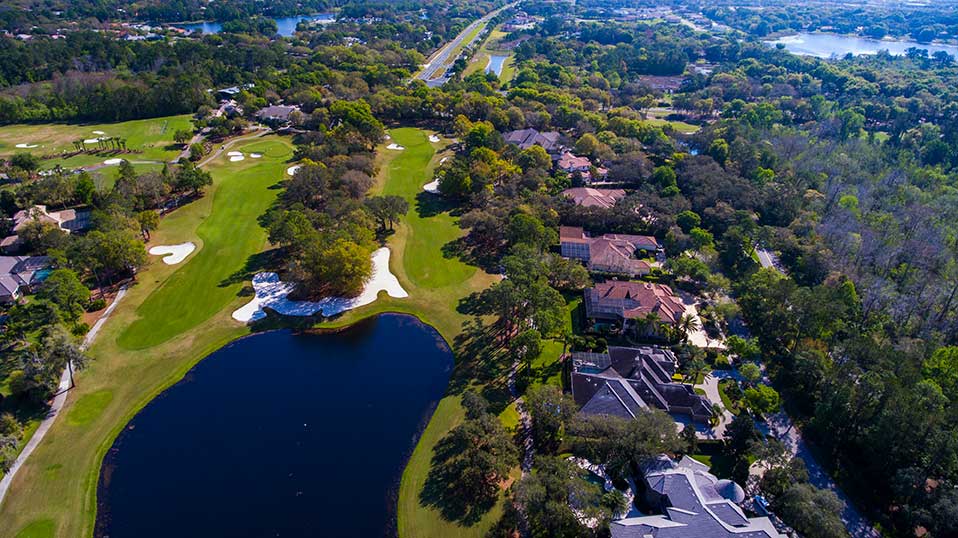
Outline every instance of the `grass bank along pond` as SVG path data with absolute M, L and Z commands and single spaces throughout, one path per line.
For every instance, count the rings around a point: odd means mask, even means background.
M 140 412 L 121 433 L 103 461 L 98 490 L 97 536 L 146 538 L 176 536 L 367 536 L 395 535 L 396 490 L 407 458 L 446 387 L 453 363 L 452 353 L 436 331 L 409 316 L 387 314 L 361 322 L 343 332 L 302 336 L 283 330 L 243 338 L 210 355 Z

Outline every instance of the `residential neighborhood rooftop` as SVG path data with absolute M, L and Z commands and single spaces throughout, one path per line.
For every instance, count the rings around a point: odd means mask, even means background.
M 598 319 L 627 320 L 639 320 L 651 315 L 655 316 L 661 323 L 676 324 L 685 312 L 685 306 L 669 286 L 657 283 L 624 281 L 607 281 L 585 290 L 586 317 Z
M 584 207 L 600 207 L 608 209 L 613 207 L 618 201 L 626 196 L 626 192 L 621 189 L 600 189 L 585 187 L 567 189 L 561 193 L 562 195 L 572 200 L 574 204 Z

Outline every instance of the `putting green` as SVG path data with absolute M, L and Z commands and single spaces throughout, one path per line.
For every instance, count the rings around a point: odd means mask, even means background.
M 199 251 L 155 290 L 139 307 L 136 312 L 139 318 L 121 333 L 118 340 L 120 346 L 127 349 L 143 349 L 162 343 L 210 318 L 235 298 L 248 278 L 244 271 L 246 261 L 266 244 L 266 232 L 259 226 L 258 219 L 274 201 L 278 191 L 270 188 L 284 178 L 286 162 L 293 154 L 289 142 L 276 138 L 236 144 L 231 150 L 263 154 L 262 158 L 230 162 L 225 152 L 207 166 L 217 184 L 212 209 L 203 219 L 196 232 L 203 246 Z
M 451 208 L 438 197 L 424 192 L 421 186 L 432 181 L 433 168 L 430 164 L 436 152 L 424 131 L 414 128 L 390 129 L 391 140 L 405 148 L 389 161 L 384 171 L 385 179 L 382 194 L 403 196 L 409 203 L 410 210 L 406 218 L 409 233 L 402 255 L 402 262 L 407 276 L 416 286 L 426 288 L 438 288 L 460 284 L 466 281 L 476 272 L 476 268 L 452 257 L 446 257 L 443 253 L 443 247 L 461 237 L 464 232 L 455 224 L 455 218 L 447 212 Z M 389 153 L 394 150 L 381 150 Z

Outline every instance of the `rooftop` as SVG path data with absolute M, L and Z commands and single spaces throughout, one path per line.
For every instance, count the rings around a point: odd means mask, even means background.
M 672 324 L 677 323 L 686 310 L 680 298 L 674 294 L 669 286 L 657 283 L 622 281 L 607 281 L 585 290 L 586 313 L 588 317 L 617 317 L 625 319 L 641 319 L 652 313 L 662 322 Z
M 584 187 L 580 188 L 573 188 L 563 191 L 563 195 L 577 205 L 584 207 L 593 207 L 612 208 L 621 199 L 625 197 L 626 193 L 623 189 L 599 189 Z

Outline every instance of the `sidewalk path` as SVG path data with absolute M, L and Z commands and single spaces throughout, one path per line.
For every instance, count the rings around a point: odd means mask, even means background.
M 14 462 L 9 470 L 0 481 L 0 504 L 3 501 L 11 485 L 15 475 L 42 440 L 55 421 L 66 401 L 70 387 L 70 368 L 66 368 L 62 373 L 58 387 L 58 391 L 53 400 L 47 415 Z M 127 291 L 127 286 L 123 285 L 119 290 L 113 301 L 100 317 L 84 338 L 81 349 L 86 350 L 93 341 L 100 330 Z

